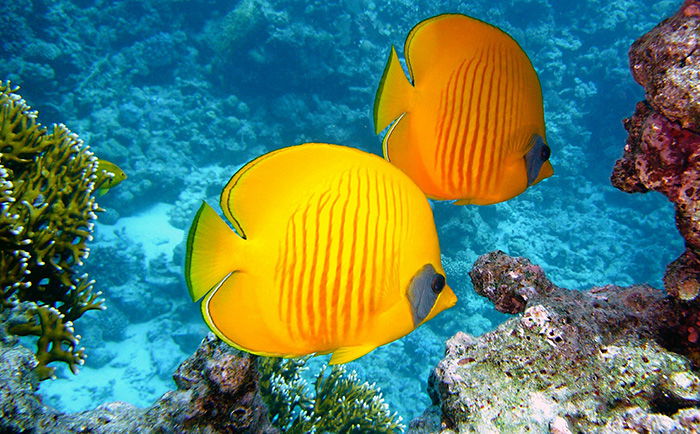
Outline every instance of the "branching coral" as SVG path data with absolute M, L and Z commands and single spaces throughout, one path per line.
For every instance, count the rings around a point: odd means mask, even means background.
M 93 196 L 97 165 L 97 159 L 74 133 L 61 124 L 48 129 L 37 122 L 37 113 L 31 109 L 8 82 L 0 84 L 0 313 L 18 304 L 25 304 L 23 314 L 14 318 L 26 318 L 25 325 L 13 324 L 8 331 L 21 335 L 35 335 L 39 337 L 37 355 L 39 376 L 43 379 L 53 376 L 53 369 L 46 366 L 50 362 L 59 360 L 67 363 L 75 373 L 75 366 L 82 363 L 84 354 L 76 348 L 78 338 L 74 335 L 72 323 L 88 310 L 104 308 L 98 293 L 93 292 L 93 282 L 76 270 L 89 253 L 87 246 L 99 208 Z M 69 344 L 66 351 L 60 343 Z
M 54 361 L 66 362 L 73 373 L 78 373 L 78 365 L 82 365 L 84 358 L 84 348 L 77 348 L 80 336 L 74 334 L 73 322 L 65 321 L 65 316 L 56 309 L 52 307 L 44 305 L 39 306 L 34 303 L 28 303 L 23 316 L 25 320 L 9 326 L 8 331 L 13 334 L 20 336 L 25 336 L 29 335 L 38 336 L 36 357 L 38 364 L 35 370 L 39 378 L 50 378 L 55 370 L 47 365 Z
M 310 393 L 308 385 L 301 375 L 308 359 L 296 359 L 260 358 L 261 377 L 260 382 L 261 393 L 268 407 L 274 425 L 286 432 L 294 433 L 317 432 L 367 432 L 388 433 L 403 429 L 400 416 L 390 412 L 379 391 L 373 384 L 361 383 L 354 371 L 348 374 L 342 366 L 334 366 L 327 376 L 325 365 L 317 374 L 314 384 L 314 393 Z

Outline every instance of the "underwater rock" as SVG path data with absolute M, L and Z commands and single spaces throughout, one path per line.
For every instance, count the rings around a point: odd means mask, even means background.
M 462 432 L 609 432 L 610 426 L 629 420 L 648 426 L 682 426 L 686 430 L 700 428 L 700 420 L 689 417 L 686 409 L 700 405 L 700 380 L 685 357 L 666 350 L 659 344 L 668 328 L 677 327 L 677 301 L 646 285 L 623 287 L 610 285 L 579 291 L 560 288 L 551 283 L 540 269 L 525 258 L 512 258 L 501 252 L 493 252 L 478 258 L 471 273 L 476 291 L 482 293 L 494 292 L 483 287 L 498 282 L 498 294 L 523 294 L 524 287 L 527 299 L 520 297 L 522 315 L 510 319 L 496 329 L 478 338 L 461 332 L 448 340 L 445 357 L 435 369 L 429 380 L 429 391 L 433 404 L 423 417 L 410 423 L 410 432 L 434 431 L 435 427 Z M 496 296 L 492 300 L 496 302 L 508 297 Z
M 146 412 L 146 418 L 157 422 L 161 425 L 148 425 L 153 429 L 157 427 L 164 432 L 175 431 L 220 432 L 277 432 L 269 425 L 267 411 L 259 392 L 255 356 L 233 349 L 209 333 L 195 353 L 182 363 L 174 375 L 178 390 L 166 393 L 157 403 Z
M 668 416 L 660 414 L 650 414 L 638 407 L 632 407 L 606 424 L 602 431 L 614 433 L 626 432 L 647 433 L 684 433 L 688 432 L 692 433 L 697 432 L 698 424 L 700 421 L 700 410 L 694 408 L 682 409 L 672 418 Z
M 479 257 L 469 274 L 474 284 L 474 288 L 476 292 L 492 301 L 497 310 L 501 312 L 514 314 L 523 312 L 527 301 L 535 295 L 547 295 L 554 287 L 546 277 L 541 267 L 532 264 L 526 258 L 513 258 L 505 255 L 500 251 L 495 251 Z M 522 274 L 504 273 L 504 269 L 513 270 L 524 270 Z M 514 260 L 523 266 L 513 267 Z M 493 270 L 498 270 L 498 273 L 493 273 Z
M 645 88 L 646 101 L 638 103 L 634 115 L 623 122 L 629 134 L 623 156 L 616 164 L 611 179 L 613 185 L 625 192 L 659 191 L 675 204 L 677 226 L 686 243 L 687 251 L 667 267 L 664 284 L 670 294 L 682 300 L 694 300 L 700 291 L 700 189 L 700 94 L 696 88 L 700 77 L 700 57 L 696 48 L 700 39 L 700 0 L 686 0 L 676 15 L 664 21 L 634 43 L 629 52 L 630 68 L 636 81 Z
M 149 409 L 141 409 L 124 402 L 114 402 L 101 405 L 94 410 L 71 414 L 61 413 L 43 404 L 37 393 L 38 383 L 36 376 L 32 371 L 37 362 L 30 351 L 18 345 L 0 342 L 0 432 L 91 432 L 95 433 L 132 432 L 234 432 L 267 433 L 278 432 L 269 424 L 267 410 L 258 391 L 258 376 L 254 356 L 233 349 L 210 334 L 202 342 L 197 351 L 180 365 L 174 376 L 178 389 L 166 393 Z
M 43 405 L 39 396 L 34 393 L 38 387 L 38 379 L 32 371 L 37 365 L 36 359 L 31 351 L 21 346 L 6 346 L 0 342 L 0 432 L 26 432 L 34 431 L 47 432 L 52 425 L 51 420 L 56 416 L 56 411 Z
M 663 194 L 676 205 L 676 224 L 681 234 L 686 241 L 686 252 L 668 267 L 664 281 L 665 287 L 669 293 L 683 300 L 692 300 L 697 296 L 700 285 L 700 219 L 696 216 L 700 215 L 700 134 L 683 128 L 660 113 L 655 111 L 647 102 L 638 102 L 634 116 L 625 120 L 625 127 L 629 133 L 623 158 L 617 161 L 611 179 L 614 186 L 625 192 L 638 192 L 657 191 Z

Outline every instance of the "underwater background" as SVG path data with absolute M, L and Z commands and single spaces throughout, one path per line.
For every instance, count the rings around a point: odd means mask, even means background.
M 65 411 L 88 410 L 104 402 L 121 400 L 145 407 L 174 386 L 171 372 L 195 349 L 207 331 L 196 304 L 190 301 L 183 278 L 184 242 L 193 217 L 202 200 L 217 205 L 219 193 L 231 175 L 247 161 L 277 148 L 309 141 L 338 143 L 381 154 L 381 139 L 372 133 L 371 115 L 375 92 L 392 43 L 401 53 L 406 35 L 417 22 L 440 13 L 459 12 L 490 22 L 512 35 L 528 54 L 542 82 L 548 138 L 556 175 L 506 203 L 482 207 L 433 203 L 448 282 L 459 298 L 458 304 L 403 339 L 380 348 L 348 365 L 362 379 L 379 384 L 390 407 L 409 421 L 431 403 L 425 391 L 428 374 L 443 355 L 444 341 L 458 331 L 479 335 L 495 327 L 506 318 L 473 292 L 467 272 L 478 255 L 497 249 L 525 257 L 542 266 L 556 285 L 578 289 L 607 284 L 649 283 L 658 288 L 666 265 L 683 251 L 682 239 L 670 224 L 674 207 L 661 194 L 628 195 L 610 186 L 609 177 L 626 137 L 621 121 L 644 95 L 628 72 L 627 50 L 631 42 L 678 8 L 679 1 L 499 1 L 439 1 L 429 2 L 344 0 L 339 2 L 262 0 L 224 1 L 205 0 L 47 1 L 12 0 L 4 3 L 0 21 L 0 77 L 21 86 L 20 94 L 40 113 L 42 123 L 64 122 L 101 157 L 119 165 L 130 177 L 97 201 L 107 211 L 99 215 L 89 259 L 84 267 L 106 299 L 107 311 L 86 313 L 75 325 L 89 356 L 77 377 L 58 364 L 58 380 L 42 382 L 40 392 L 47 403 Z M 311 371 L 328 358 L 314 358 Z

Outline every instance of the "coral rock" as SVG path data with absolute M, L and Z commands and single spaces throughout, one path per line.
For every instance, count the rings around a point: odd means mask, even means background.
M 645 102 L 639 102 L 634 116 L 624 121 L 629 134 L 623 158 L 616 163 L 612 177 L 612 182 L 615 187 L 627 192 L 646 192 L 651 190 L 660 192 L 667 196 L 676 206 L 676 221 L 680 232 L 694 251 L 700 252 L 700 172 L 700 134 L 681 128 L 679 124 L 669 120 L 649 107 Z
M 697 90 L 697 84 L 700 80 L 700 54 L 697 49 L 700 39 L 700 0 L 690 0 L 685 2 L 677 14 L 661 23 L 632 44 L 629 55 L 632 74 L 635 80 L 646 89 L 646 98 L 655 110 L 672 120 L 680 123 L 682 127 L 700 131 L 700 94 Z
M 178 420 L 176 427 L 180 429 L 198 430 L 218 432 L 246 432 L 275 431 L 271 428 L 267 428 L 267 410 L 258 392 L 258 377 L 254 356 L 233 349 L 210 334 L 204 340 L 194 355 L 187 359 L 173 375 L 179 390 L 167 393 L 147 412 L 147 416 L 161 419 L 166 431 L 174 429 L 167 420 Z M 171 417 L 162 418 L 163 414 Z
M 687 251 L 668 267 L 664 279 L 665 287 L 670 294 L 687 301 L 697 298 L 700 287 L 700 95 L 697 84 L 700 80 L 700 56 L 696 48 L 700 40 L 700 0 L 687 0 L 677 14 L 666 20 L 634 43 L 629 52 L 631 70 L 635 80 L 645 88 L 647 101 L 638 103 L 633 116 L 623 122 L 629 134 L 623 156 L 616 164 L 611 179 L 613 185 L 625 192 L 659 191 L 675 204 L 677 227 L 686 241 Z
M 477 293 L 492 293 L 493 282 L 497 282 L 498 294 L 515 294 L 532 285 L 520 316 L 510 319 L 495 330 L 477 338 L 460 332 L 447 342 L 445 358 L 437 365 L 429 381 L 429 391 L 434 405 L 422 418 L 411 423 L 410 428 L 415 433 L 438 427 L 459 432 L 607 432 L 628 422 L 635 426 L 647 426 L 651 432 L 657 432 L 654 427 L 684 427 L 678 432 L 688 432 L 699 423 L 687 411 L 700 405 L 699 378 L 685 357 L 667 350 L 660 343 L 669 330 L 677 326 L 678 302 L 655 289 L 645 285 L 622 287 L 609 285 L 584 291 L 575 291 L 555 287 L 538 268 L 525 259 L 509 257 L 499 251 L 478 258 L 471 273 Z M 496 295 L 492 301 L 504 299 Z
M 534 296 L 536 291 L 543 291 L 547 293 L 552 289 L 551 283 L 547 279 L 541 267 L 533 265 L 525 258 L 514 258 L 506 256 L 500 250 L 481 256 L 477 261 L 469 274 L 474 283 L 474 287 L 477 293 L 491 300 L 499 311 L 512 314 L 522 312 L 528 299 Z M 523 270 L 519 275 L 516 270 Z M 513 264 L 514 260 L 519 264 Z
M 668 265 L 664 277 L 664 286 L 670 294 L 682 300 L 688 301 L 695 299 L 700 291 L 700 257 L 695 253 L 687 249 L 684 254 Z

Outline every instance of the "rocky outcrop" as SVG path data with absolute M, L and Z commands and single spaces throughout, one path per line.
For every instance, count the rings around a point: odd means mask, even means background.
M 177 390 L 166 393 L 152 407 L 141 409 L 124 402 L 114 402 L 100 405 L 94 410 L 73 414 L 62 413 L 43 404 L 36 392 L 39 383 L 33 370 L 36 360 L 30 351 L 21 346 L 6 344 L 0 347 L 0 432 L 79 432 L 107 433 L 148 432 L 232 432 L 273 433 L 278 431 L 269 424 L 267 410 L 259 393 L 257 363 L 254 356 L 235 350 L 209 334 L 194 354 L 182 363 L 174 374 Z

